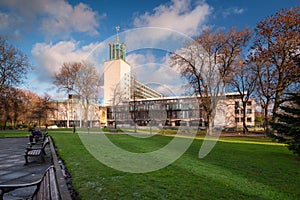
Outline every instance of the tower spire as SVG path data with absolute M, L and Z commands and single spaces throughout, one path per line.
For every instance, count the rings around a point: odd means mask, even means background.
M 119 59 L 123 59 L 125 62 L 126 58 L 126 46 L 123 42 L 121 45 L 119 38 L 119 33 L 120 27 L 118 26 L 115 27 L 116 31 L 116 38 L 114 43 L 109 43 L 109 56 L 110 60 Z
M 116 43 L 119 43 L 119 33 L 118 35 L 120 28 L 121 27 L 117 26 L 115 27 L 116 31 Z

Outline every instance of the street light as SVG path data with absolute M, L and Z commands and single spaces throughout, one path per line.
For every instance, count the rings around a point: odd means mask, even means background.
M 77 132 L 76 131 L 75 121 L 76 119 L 76 113 L 74 109 L 73 114 L 74 112 L 74 116 L 73 119 L 74 117 L 73 126 L 73 133 Z

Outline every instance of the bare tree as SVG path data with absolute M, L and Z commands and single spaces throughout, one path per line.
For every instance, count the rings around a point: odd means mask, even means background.
M 232 87 L 233 91 L 237 91 L 239 94 L 241 105 L 242 116 L 243 128 L 243 132 L 245 135 L 248 131 L 247 125 L 246 123 L 247 105 L 256 88 L 257 76 L 250 63 L 246 63 L 242 60 L 239 60 L 241 61 L 237 63 L 234 68 L 234 73 L 231 77 L 228 82 L 231 87 Z M 238 105 L 240 104 L 236 105 L 236 109 L 239 109 L 240 105 Z
M 61 89 L 65 90 L 68 93 L 72 92 L 80 97 L 81 102 L 84 109 L 84 120 L 87 121 L 88 119 L 89 108 L 91 103 L 97 101 L 100 87 L 100 74 L 92 64 L 87 62 L 75 62 L 71 63 L 64 63 L 61 68 L 59 73 L 56 73 L 55 76 L 54 84 Z
M 22 83 L 25 78 L 26 78 L 27 74 L 27 73 L 31 67 L 26 56 L 21 52 L 17 49 L 11 45 L 9 45 L 7 41 L 2 37 L 0 35 L 0 94 L 2 94 L 3 89 L 6 87 L 16 86 Z
M 112 100 L 112 107 L 115 120 L 115 128 L 117 128 L 117 112 L 121 113 L 124 112 L 124 114 L 130 114 L 126 116 L 131 118 L 133 122 L 134 126 L 134 131 L 136 134 L 137 130 L 137 114 L 138 116 L 137 109 L 137 98 L 138 100 L 137 93 L 137 89 L 135 76 L 131 76 L 130 80 L 130 84 L 129 86 L 125 84 L 124 83 L 122 79 L 114 88 L 112 88 L 114 92 Z M 126 110 L 122 110 L 127 106 L 128 107 Z
M 263 117 L 263 126 L 265 133 L 269 133 L 269 120 L 270 116 L 269 109 L 274 98 L 275 92 L 276 82 L 276 78 L 274 75 L 274 68 L 271 64 L 267 62 L 265 63 L 258 60 L 252 61 L 254 60 L 250 60 L 250 61 L 252 65 L 253 72 L 255 73 L 257 78 L 256 83 L 255 93 L 258 101 L 259 102 L 262 109 Z
M 298 82 L 299 84 L 300 76 L 300 71 L 295 62 L 300 57 L 300 22 L 299 7 L 294 7 L 296 8 L 283 9 L 258 23 L 255 29 L 255 35 L 252 50 L 251 59 L 257 63 L 257 72 L 262 75 L 262 82 L 270 81 L 272 85 L 261 84 L 260 93 L 264 95 L 267 102 L 270 95 L 274 98 L 273 115 L 272 122 L 278 122 L 275 113 L 277 113 L 282 100 L 283 95 L 293 83 Z
M 178 67 L 183 78 L 187 79 L 187 88 L 191 93 L 193 95 L 200 96 L 199 102 L 201 107 L 205 111 L 207 124 L 209 125 L 207 134 L 211 134 L 213 120 L 215 116 L 217 104 L 223 94 L 224 96 L 225 84 L 233 71 L 233 66 L 239 59 L 243 48 L 250 37 L 250 33 L 248 29 L 245 29 L 241 31 L 237 31 L 233 28 L 226 32 L 221 30 L 213 32 L 212 30 L 208 29 L 204 30 L 200 36 L 196 38 L 194 43 L 190 44 L 176 52 L 174 52 L 171 58 L 171 66 Z
M 114 125 L 115 129 L 117 129 L 117 125 L 118 121 L 117 116 L 117 112 L 120 112 L 121 105 L 125 103 L 125 102 L 129 100 L 125 98 L 126 96 L 126 90 L 122 89 L 119 82 L 114 88 L 112 88 L 114 92 L 113 94 L 112 101 L 112 110 L 114 117 L 114 121 L 115 119 Z

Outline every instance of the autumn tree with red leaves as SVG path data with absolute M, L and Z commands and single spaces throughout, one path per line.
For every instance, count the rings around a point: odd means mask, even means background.
M 294 7 L 296 8 L 283 9 L 258 23 L 255 29 L 255 33 L 250 58 L 251 61 L 256 64 L 256 71 L 259 75 L 258 94 L 262 95 L 265 109 L 268 110 L 269 103 L 272 99 L 274 103 L 272 114 L 273 113 L 272 121 L 277 122 L 277 118 L 276 113 L 278 113 L 279 107 L 284 99 L 284 93 L 289 91 L 292 84 L 300 84 L 300 70 L 296 63 L 300 56 L 300 22 L 299 7 Z

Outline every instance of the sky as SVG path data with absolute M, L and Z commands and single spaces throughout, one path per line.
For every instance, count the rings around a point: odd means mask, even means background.
M 30 90 L 40 95 L 47 93 L 55 99 L 61 99 L 67 97 L 53 85 L 53 77 L 64 62 L 82 61 L 87 60 L 92 62 L 99 71 L 103 74 L 103 62 L 108 59 L 108 43 L 114 41 L 116 36 L 116 26 L 120 27 L 119 37 L 121 42 L 125 43 L 127 47 L 127 62 L 131 64 L 138 80 L 150 85 L 155 85 L 158 90 L 163 89 L 169 91 L 170 95 L 184 93 L 179 72 L 169 67 L 167 54 L 181 47 L 187 41 L 200 34 L 203 29 L 209 27 L 227 30 L 233 26 L 239 30 L 247 27 L 252 30 L 258 22 L 275 13 L 280 9 L 299 6 L 300 1 L 294 0 L 210 0 L 123 0 L 68 0 L 0 0 L 0 35 L 5 37 L 11 44 L 27 55 L 33 70 L 29 73 L 26 82 L 22 87 Z

